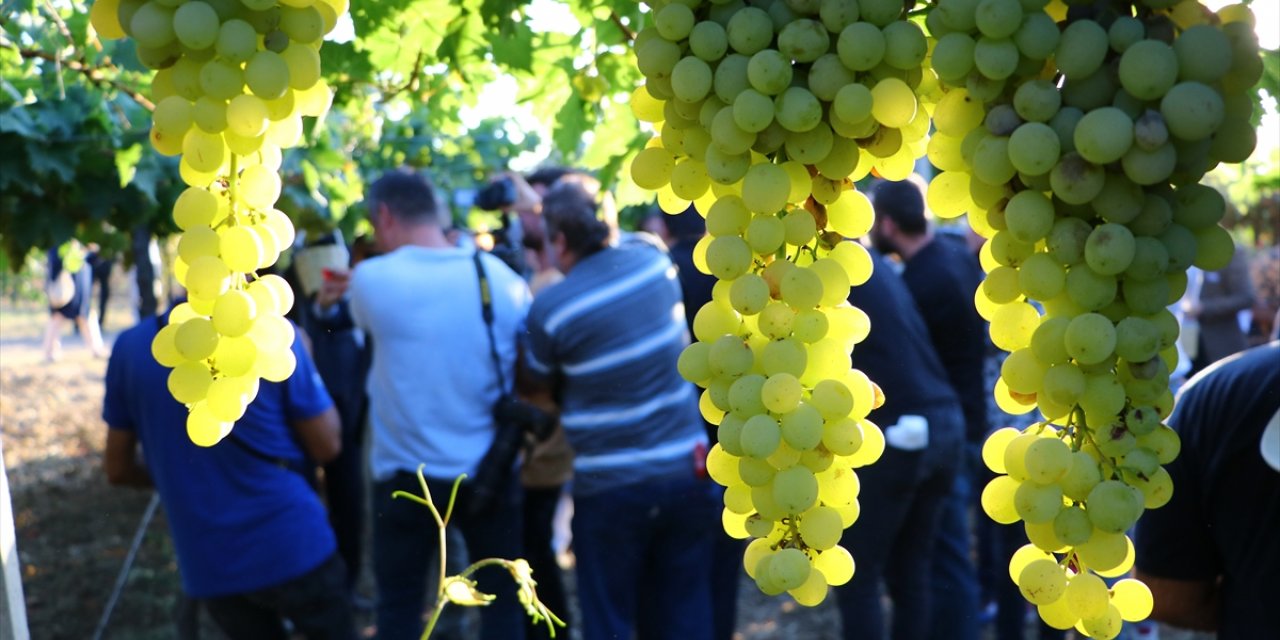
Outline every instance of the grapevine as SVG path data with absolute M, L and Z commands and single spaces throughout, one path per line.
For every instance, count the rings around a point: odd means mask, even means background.
M 211 447 L 227 435 L 257 394 L 260 378 L 279 383 L 294 371 L 294 328 L 284 317 L 294 303 L 291 287 L 278 275 L 258 275 L 294 242 L 294 229 L 287 215 L 273 207 L 281 193 L 281 149 L 301 144 L 304 118 L 324 115 L 333 96 L 322 77 L 319 51 L 323 38 L 347 9 L 347 0 L 96 0 L 91 9 L 91 24 L 102 38 L 132 38 L 140 63 L 156 71 L 151 84 L 152 115 L 151 144 L 161 155 L 180 156 L 180 176 L 188 186 L 174 204 L 173 219 L 182 231 L 174 273 L 187 292 L 187 301 L 173 308 L 151 346 L 157 362 L 169 368 L 168 391 L 189 408 L 186 431 L 195 444 Z

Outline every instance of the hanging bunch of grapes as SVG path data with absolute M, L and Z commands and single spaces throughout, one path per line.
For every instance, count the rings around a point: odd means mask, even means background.
M 149 140 L 160 154 L 180 157 L 180 174 L 188 187 L 174 205 L 173 218 L 181 230 L 175 274 L 188 293 L 187 302 L 176 306 L 151 346 L 157 361 L 172 369 L 167 389 L 190 409 L 186 430 L 194 443 L 209 447 L 225 437 L 256 395 L 260 379 L 283 381 L 294 371 L 293 326 L 283 317 L 293 305 L 293 292 L 281 277 L 256 273 L 275 263 L 281 251 L 293 244 L 294 232 L 290 218 L 273 206 L 281 193 L 281 149 L 301 144 L 304 117 L 325 114 L 333 96 L 321 76 L 320 46 L 348 6 L 345 0 L 96 0 L 91 11 L 92 24 L 102 38 L 132 38 L 139 61 L 155 71 L 150 97 L 156 103 Z
M 850 368 L 849 353 L 870 331 L 866 315 L 846 302 L 850 290 L 868 279 L 872 265 L 863 246 L 845 239 L 866 235 L 874 220 L 870 202 L 852 183 L 872 173 L 897 180 L 909 176 L 925 149 L 929 125 L 928 94 L 939 87 L 924 63 L 928 48 L 926 37 L 901 0 L 789 1 L 768 3 L 650 2 L 652 21 L 634 40 L 636 60 L 647 82 L 632 94 L 633 112 L 659 132 L 629 166 L 634 182 L 657 193 L 661 208 L 674 214 L 692 205 L 705 217 L 708 233 L 695 250 L 695 264 L 718 279 L 711 301 L 695 314 L 693 342 L 678 361 L 682 375 L 704 388 L 700 406 L 707 420 L 719 426 L 708 460 L 709 475 L 726 488 L 723 524 L 730 536 L 753 539 L 745 553 L 745 570 L 767 594 L 789 593 L 804 606 L 824 600 L 830 585 L 845 584 L 855 571 L 851 555 L 837 543 L 859 514 L 857 467 L 876 462 L 884 448 L 883 433 L 865 418 L 884 398 L 864 373 Z
M 1024 430 L 1004 429 L 989 436 L 982 457 L 997 477 L 982 492 L 982 506 L 991 519 L 1007 524 L 1023 521 L 1030 543 L 1013 557 L 1010 574 L 1047 624 L 1098 638 L 1116 637 L 1124 620 L 1139 621 L 1151 613 L 1151 592 L 1135 580 L 1103 581 L 1128 573 L 1135 559 L 1128 533 L 1145 509 L 1163 506 L 1175 490 L 1164 467 L 1179 454 L 1179 438 L 1162 420 L 1171 412 L 1170 372 L 1177 364 L 1178 321 L 1167 308 L 1183 297 L 1189 267 L 1219 270 L 1231 259 L 1234 244 L 1220 222 L 1226 206 L 1220 193 L 1198 182 L 1216 164 L 1245 161 L 1255 147 L 1250 89 L 1263 73 L 1251 13 L 1239 4 L 1213 14 L 1193 0 L 1145 0 L 1075 5 L 1014 0 L 938 0 L 926 23 L 937 40 L 930 62 L 944 87 L 927 155 L 943 172 L 930 184 L 929 203 L 943 217 L 966 213 L 973 228 L 988 240 L 981 255 L 987 278 L 974 297 L 997 346 L 1009 353 L 995 394 L 1001 407 L 1015 414 L 1038 410 L 1045 420 Z

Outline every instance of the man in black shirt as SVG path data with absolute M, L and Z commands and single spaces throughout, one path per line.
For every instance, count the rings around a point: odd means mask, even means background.
M 885 403 L 867 417 L 885 430 L 886 448 L 879 462 L 858 470 L 862 488 L 858 498 L 863 512 L 876 515 L 860 521 L 845 532 L 843 540 L 858 562 L 858 577 L 837 590 L 846 639 L 882 639 L 885 629 L 879 586 L 883 578 L 893 602 L 893 639 L 927 638 L 931 615 L 931 554 L 936 542 L 936 528 L 959 466 L 963 447 L 964 420 L 958 399 L 946 380 L 946 374 L 928 339 L 927 329 L 908 290 L 884 258 L 872 250 L 874 270 L 870 280 L 852 290 L 849 301 L 867 314 L 873 328 L 872 338 L 854 347 L 851 365 L 865 373 L 884 391 Z
M 976 573 L 970 559 L 971 551 L 969 510 L 975 494 L 969 474 L 978 468 L 975 462 L 987 429 L 983 371 L 985 351 L 984 322 L 976 310 L 972 296 L 984 277 L 976 258 L 961 241 L 951 241 L 934 232 L 925 203 L 923 182 L 915 176 L 903 182 L 880 182 L 870 191 L 877 218 L 870 234 L 873 245 L 882 252 L 896 254 L 903 262 L 902 278 L 921 313 L 932 344 L 963 409 L 969 454 L 957 476 L 939 526 L 933 578 L 935 613 L 931 637 L 961 640 L 976 640 L 979 590 Z
M 1191 380 L 1183 389 L 1169 422 L 1182 438 L 1181 454 L 1167 468 L 1176 487 L 1169 503 L 1144 515 L 1136 530 L 1137 576 L 1151 588 L 1155 602 L 1152 617 L 1180 627 L 1216 631 L 1220 640 L 1263 637 L 1280 629 L 1277 583 L 1280 578 L 1280 341 L 1273 341 L 1219 362 Z

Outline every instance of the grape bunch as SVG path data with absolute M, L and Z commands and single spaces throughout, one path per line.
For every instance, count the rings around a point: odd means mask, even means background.
M 151 346 L 157 362 L 171 369 L 167 390 L 190 409 L 186 431 L 196 445 L 211 446 L 226 436 L 258 392 L 259 379 L 278 382 L 289 378 L 296 364 L 293 353 L 294 327 L 283 317 L 293 305 L 293 291 L 279 275 L 258 275 L 294 242 L 294 229 L 288 216 L 273 206 L 281 194 L 281 149 L 301 144 L 304 116 L 319 117 L 327 111 L 333 95 L 321 76 L 319 46 L 347 7 L 347 0 L 96 0 L 91 9 L 91 23 L 102 38 L 132 38 L 140 63 L 156 71 L 150 91 L 155 106 L 149 140 L 161 155 L 180 156 L 180 176 L 188 186 L 174 204 L 173 219 L 181 231 L 174 274 L 187 290 L 188 301 L 175 307 Z
M 852 555 L 838 544 L 843 531 L 859 517 L 857 468 L 877 461 L 885 445 L 882 431 L 866 417 L 884 398 L 864 373 L 850 368 L 849 353 L 871 330 L 866 315 L 847 303 L 850 287 L 866 282 L 872 267 L 864 247 L 847 239 L 866 235 L 874 219 L 870 202 L 852 183 L 872 173 L 896 179 L 906 178 L 925 151 L 935 78 L 923 64 L 929 45 L 921 27 L 909 20 L 902 0 L 748 2 L 650 2 L 652 22 L 635 37 L 636 61 L 647 82 L 631 95 L 632 112 L 659 132 L 629 165 L 635 184 L 656 191 L 660 207 L 674 214 L 692 205 L 705 217 L 708 233 L 693 251 L 696 266 L 717 278 L 711 301 L 697 312 L 693 327 L 695 339 L 677 363 L 682 376 L 704 388 L 699 405 L 705 418 L 717 426 L 717 440 L 706 460 L 710 477 L 725 487 L 723 524 L 730 536 L 753 539 L 745 551 L 744 568 L 766 594 L 790 593 L 802 606 L 821 603 L 831 585 L 845 584 L 855 572 Z
M 1007 352 L 995 399 L 1010 414 L 1038 410 L 1045 420 L 1024 430 L 1003 429 L 989 436 L 982 457 L 997 477 L 982 491 L 982 507 L 991 518 L 1006 525 L 1023 521 L 1030 544 L 1013 557 L 1010 574 L 1047 624 L 1098 638 L 1115 638 L 1124 620 L 1143 620 L 1151 611 L 1151 594 L 1139 581 L 1123 580 L 1110 587 L 1101 579 L 1126 574 L 1135 560 L 1127 533 L 1145 510 L 1167 504 L 1174 488 L 1164 467 L 1180 453 L 1177 434 L 1162 423 L 1173 407 L 1169 373 L 1177 364 L 1178 321 L 1167 308 L 1183 297 L 1189 267 L 1219 270 L 1232 258 L 1233 240 L 1219 224 L 1226 205 L 1219 192 L 1198 182 L 1217 163 L 1244 161 L 1256 145 L 1248 91 L 1263 73 L 1250 12 L 1238 4 L 1213 15 L 1194 1 L 1153 0 L 1072 6 L 1015 0 L 940 0 L 926 22 L 938 38 L 930 60 L 942 86 L 927 155 L 942 172 L 930 183 L 929 204 L 941 217 L 967 215 L 973 229 L 988 239 L 980 255 L 987 277 L 974 296 L 996 345 Z

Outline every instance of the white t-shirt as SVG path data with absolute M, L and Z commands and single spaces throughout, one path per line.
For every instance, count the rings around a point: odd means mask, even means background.
M 414 471 L 424 463 L 426 477 L 449 480 L 464 472 L 474 477 L 476 467 L 493 440 L 492 406 L 501 394 L 481 310 L 479 287 L 471 249 L 404 246 L 386 255 L 361 262 L 354 271 L 350 289 L 351 317 L 373 342 L 373 360 L 368 385 L 372 434 L 370 468 L 375 480 L 384 480 L 398 471 Z M 531 298 L 527 284 L 496 257 L 483 253 L 482 262 L 492 290 L 495 341 L 507 387 L 512 386 L 517 350 Z

